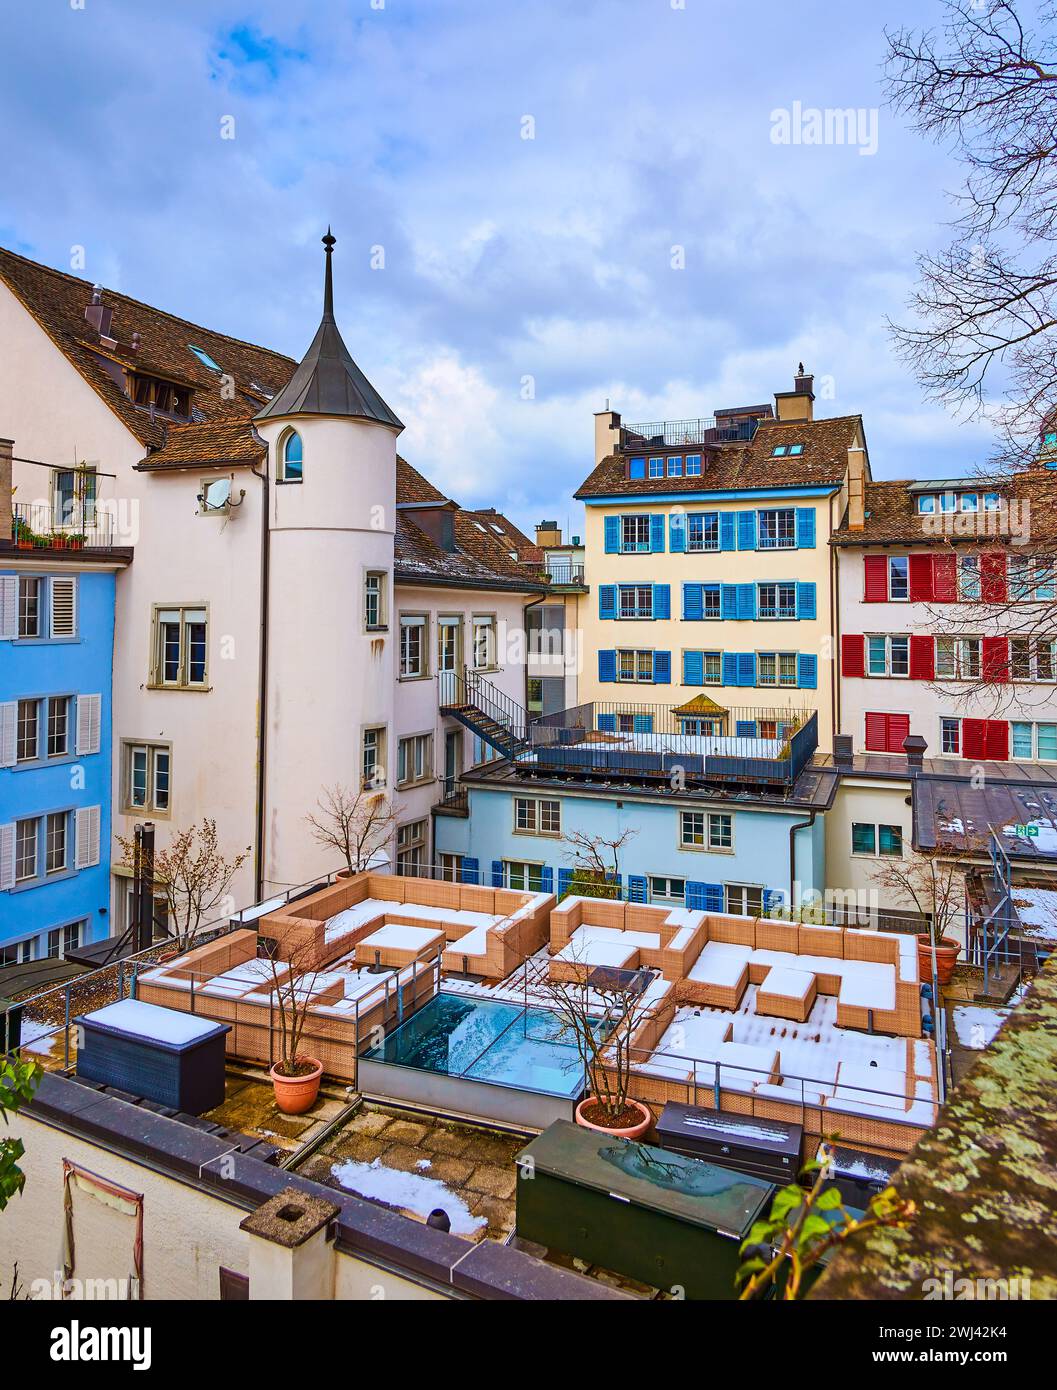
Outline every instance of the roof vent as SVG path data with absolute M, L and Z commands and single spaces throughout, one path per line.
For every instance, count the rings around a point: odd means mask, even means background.
M 835 734 L 833 740 L 833 756 L 834 764 L 838 767 L 851 767 L 853 763 L 853 739 L 851 735 L 841 734 Z
M 102 337 L 109 337 L 113 313 L 112 309 L 102 303 L 102 286 L 97 284 L 93 287 L 91 303 L 85 308 L 85 318 L 89 325 Z

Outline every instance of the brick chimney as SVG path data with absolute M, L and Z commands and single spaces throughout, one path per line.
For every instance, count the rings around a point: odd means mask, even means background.
M 848 528 L 854 531 L 863 531 L 865 526 L 865 450 L 859 446 L 851 446 L 848 451 L 848 469 L 847 473 L 848 489 Z
M 85 318 L 88 324 L 99 334 L 100 338 L 109 338 L 113 314 L 113 310 L 102 303 L 102 286 L 97 284 L 93 288 L 91 303 L 85 308 Z
M 617 452 L 620 441 L 620 414 L 609 409 L 607 400 L 607 408 L 602 412 L 598 412 L 594 414 L 595 432 L 595 465 Z
M 813 374 L 805 373 L 804 364 L 800 363 L 794 378 L 794 389 L 790 392 L 775 393 L 776 414 L 779 421 L 812 421 L 814 396 L 813 389 Z
M 9 540 L 13 537 L 13 500 L 12 496 L 13 478 L 13 441 L 9 439 L 0 439 L 0 544 Z

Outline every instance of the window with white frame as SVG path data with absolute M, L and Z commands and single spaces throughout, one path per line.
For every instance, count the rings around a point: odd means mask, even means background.
M 651 619 L 653 615 L 653 584 L 635 585 L 621 583 L 618 587 L 618 617 L 631 619 L 638 618 Z
M 364 790 L 384 786 L 386 782 L 385 755 L 385 745 L 386 731 L 384 726 L 374 726 L 363 729 L 361 768 L 362 783 Z
M 301 483 L 303 479 L 303 444 L 301 436 L 295 431 L 291 431 L 283 437 L 280 446 L 279 471 L 279 481 L 286 483 Z
M 398 742 L 398 764 L 397 771 L 398 785 L 405 786 L 416 784 L 430 780 L 433 775 L 433 733 L 428 733 L 401 738 Z
M 38 876 L 38 847 L 40 822 L 38 817 L 33 817 L 15 821 L 15 869 L 14 878 L 16 884 L 31 881 Z
M 124 767 L 123 776 L 124 792 L 123 809 L 130 813 L 168 814 L 170 804 L 171 754 L 170 745 L 127 741 L 122 746 Z
M 1012 676 L 1014 680 L 1053 683 L 1057 678 L 1057 642 L 1051 639 L 1015 637 L 1010 640 Z
M 874 677 L 909 677 L 909 635 L 872 635 L 867 637 L 867 675 Z
M 40 717 L 41 701 L 36 699 L 20 699 L 17 706 L 17 732 L 16 759 L 17 763 L 36 762 L 40 755 Z
M 441 881 L 457 883 L 462 881 L 463 875 L 464 856 L 457 853 L 441 853 L 438 858 Z
M 793 652 L 758 652 L 757 657 L 757 683 L 761 686 L 778 686 L 797 687 L 797 654 Z
M 685 879 L 666 876 L 651 875 L 648 879 L 650 903 L 671 904 L 685 904 Z
M 940 722 L 941 726 L 941 753 L 951 755 L 960 755 L 960 719 L 956 717 L 942 717 Z
M 1010 726 L 1011 744 L 1011 757 L 1021 760 L 1057 761 L 1057 723 L 1043 722 L 1013 721 Z
M 400 679 L 420 678 L 428 674 L 426 632 L 427 634 L 427 619 L 425 614 L 405 614 L 400 617 Z
M 69 817 L 67 812 L 53 812 L 46 815 L 45 828 L 45 875 L 52 875 L 64 872 L 68 866 L 67 846 Z
M 763 509 L 759 511 L 759 535 L 758 544 L 760 549 L 779 549 L 796 548 L 795 508 L 782 508 L 780 509 Z
M 47 701 L 47 755 L 48 759 L 68 757 L 70 751 L 70 714 L 72 706 L 72 698 L 68 696 L 51 696 Z
M 623 649 L 617 651 L 617 678 L 620 682 L 643 683 L 652 683 L 654 678 L 654 654 L 652 650 L 641 650 Z
M 542 891 L 542 883 L 543 865 L 523 861 L 503 860 L 504 885 L 509 889 L 537 893 Z
M 651 548 L 651 517 L 647 515 L 624 515 L 620 517 L 621 529 L 621 551 L 625 553 L 649 552 Z
M 852 854 L 856 856 L 898 858 L 903 858 L 902 829 L 896 825 L 868 823 L 852 823 Z
M 965 555 L 958 558 L 957 578 L 959 598 L 963 601 L 978 601 L 981 596 L 979 557 L 975 555 Z
M 364 621 L 367 631 L 381 631 L 387 629 L 388 623 L 387 604 L 387 574 L 383 571 L 366 571 L 364 578 Z
M 421 875 L 426 865 L 428 825 L 427 820 L 420 820 L 397 827 L 397 838 L 396 872 L 400 875 L 413 877 Z
M 37 639 L 43 637 L 43 589 L 45 581 L 41 578 L 32 576 L 20 576 L 18 582 L 18 638 L 23 639 Z
M 495 615 L 475 615 L 472 619 L 472 642 L 473 664 L 475 670 L 491 670 L 497 668 L 497 639 Z
M 739 884 L 726 884 L 725 888 L 726 910 L 728 914 L 760 917 L 763 913 L 763 890 L 762 886 Z
M 781 582 L 775 583 L 767 582 L 758 584 L 758 610 L 760 619 L 771 618 L 784 619 L 797 618 L 796 586 L 795 582 Z
M 64 958 L 68 953 L 78 949 L 81 944 L 86 925 L 84 920 L 48 931 L 46 955 L 50 959 L 57 959 Z
M 457 615 L 439 615 L 438 620 L 438 670 L 443 673 L 452 673 L 457 671 L 460 663 L 460 647 L 462 627 L 462 618 Z
M 207 610 L 203 607 L 158 607 L 154 611 L 155 619 L 154 668 L 152 675 L 152 685 L 176 688 L 204 688 L 207 680 Z
M 30 937 L 21 941 L 0 946 L 0 968 L 29 962 L 33 960 L 36 942 L 36 937 Z
M 681 811 L 680 816 L 680 844 L 682 848 L 701 849 L 716 851 L 730 851 L 733 847 L 733 816 L 728 813 L 710 813 L 702 811 Z
M 561 834 L 561 801 L 556 799 L 541 799 L 518 797 L 514 799 L 514 828 L 517 833 L 558 836 Z
M 719 519 L 718 511 L 705 513 L 688 513 L 686 520 L 686 547 L 689 552 L 711 552 L 720 550 Z
M 888 564 L 889 599 L 893 601 L 906 601 L 909 597 L 909 561 L 907 556 L 890 556 Z

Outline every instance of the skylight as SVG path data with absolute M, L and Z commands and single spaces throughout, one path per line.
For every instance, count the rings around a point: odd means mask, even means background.
M 188 344 L 189 349 L 199 360 L 203 365 L 210 369 L 219 372 L 223 371 L 220 365 L 204 350 L 192 344 Z
M 788 445 L 778 445 L 773 448 L 771 457 L 796 456 L 802 454 L 803 448 L 802 442 Z

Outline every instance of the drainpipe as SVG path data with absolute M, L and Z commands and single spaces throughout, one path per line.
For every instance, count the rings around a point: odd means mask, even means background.
M 270 488 L 267 453 L 263 473 L 254 468 L 250 470 L 263 484 L 261 508 L 262 521 L 260 583 L 261 588 L 258 693 L 258 746 L 256 800 L 256 826 L 254 860 L 255 902 L 263 900 L 264 836 L 265 831 L 266 695 L 269 620 L 270 568 L 270 529 L 269 522 Z
M 796 856 L 795 835 L 798 830 L 813 827 L 817 815 L 817 811 L 812 811 L 808 819 L 790 826 L 789 831 L 789 858 L 790 892 L 789 904 L 791 912 L 793 908 L 793 898 L 796 880 Z

